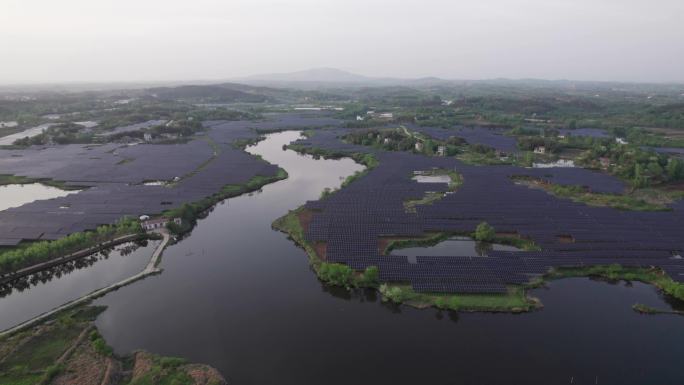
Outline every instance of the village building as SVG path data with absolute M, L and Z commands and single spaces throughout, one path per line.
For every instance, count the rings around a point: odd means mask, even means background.
M 539 146 L 534 148 L 534 153 L 539 154 L 545 154 L 546 152 L 546 150 L 545 146 Z
M 424 148 L 424 146 L 422 142 L 416 142 L 415 145 L 415 150 L 418 152 L 422 152 Z
M 442 145 L 439 145 L 437 149 L 437 155 L 440 156 L 445 156 L 446 154 L 446 146 Z
M 181 225 L 182 221 L 181 218 L 177 218 L 159 217 L 161 218 L 150 219 L 142 221 L 141 226 L 144 230 L 149 231 L 164 228 L 171 222 L 175 223 L 177 225 Z

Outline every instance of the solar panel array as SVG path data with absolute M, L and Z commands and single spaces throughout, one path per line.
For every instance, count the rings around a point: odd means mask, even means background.
M 218 192 L 224 185 L 245 183 L 256 175 L 274 176 L 279 168 L 236 148 L 232 144 L 235 140 L 253 138 L 258 136 L 252 128 L 255 124 L 264 129 L 275 129 L 297 123 L 299 127 L 316 127 L 337 121 L 322 117 L 297 115 L 276 115 L 262 122 L 242 121 L 213 121 L 208 136 L 221 147 L 212 161 L 214 150 L 206 140 L 198 139 L 183 144 L 165 145 L 143 144 L 128 146 L 109 144 L 98 146 L 71 145 L 55 146 L 36 146 L 20 150 L 0 150 L 0 174 L 11 174 L 35 178 L 49 178 L 90 188 L 59 198 L 37 201 L 0 212 L 0 246 L 13 246 L 24 240 L 55 240 L 69 234 L 95 228 L 100 225 L 113 223 L 125 216 L 138 216 L 142 214 L 156 214 L 184 203 L 194 202 Z M 162 186 L 144 185 L 144 181 L 171 180 L 176 176 L 185 178 L 172 188 Z M 211 159 L 205 167 L 199 167 Z
M 596 192 L 620 193 L 626 188 L 622 182 L 608 175 L 577 168 L 529 169 L 510 166 L 470 166 L 451 158 L 428 157 L 400 152 L 384 152 L 344 143 L 337 139 L 346 133 L 346 129 L 339 128 L 332 130 L 324 130 L 297 144 L 347 152 L 374 152 L 380 161 L 380 165 L 361 178 L 340 191 L 321 200 L 307 202 L 306 207 L 314 212 L 305 235 L 310 242 L 326 242 L 326 259 L 331 262 L 344 263 L 356 269 L 379 266 L 381 280 L 387 282 L 409 282 L 416 291 L 425 292 L 480 293 L 502 293 L 508 285 L 524 283 L 554 267 L 602 265 L 617 263 L 628 266 L 659 266 L 679 282 L 684 282 L 684 260 L 676 257 L 684 248 L 684 202 L 675 202 L 670 212 L 631 212 L 602 207 L 594 207 L 554 197 L 543 191 L 516 184 L 510 178 L 516 175 L 526 175 L 568 185 L 583 185 Z M 498 232 L 512 233 L 533 240 L 543 251 L 491 251 L 487 257 L 427 256 L 419 257 L 412 264 L 407 257 L 381 255 L 380 239 L 420 236 L 432 232 L 472 232 L 483 220 L 495 227 Z M 453 169 L 463 175 L 464 183 L 458 190 L 429 205 L 418 206 L 414 214 L 404 210 L 404 201 L 422 198 L 426 192 L 447 192 L 447 183 L 419 183 L 411 179 L 414 172 L 434 168 Z
M 470 145 L 479 144 L 507 153 L 514 153 L 518 151 L 516 138 L 504 135 L 505 129 L 501 128 L 487 127 L 472 127 L 456 126 L 451 128 L 424 127 L 413 125 L 406 126 L 411 129 L 432 137 L 436 139 L 444 141 L 452 137 L 458 137 L 463 139 Z

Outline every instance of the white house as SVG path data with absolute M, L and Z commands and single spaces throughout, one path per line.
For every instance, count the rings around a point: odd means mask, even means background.
M 437 155 L 440 156 L 445 156 L 446 154 L 446 147 L 443 145 L 439 145 L 437 149 Z
M 157 229 L 165 228 L 170 222 L 172 222 L 180 226 L 182 222 L 181 218 L 172 218 L 164 217 L 158 218 L 146 220 L 141 223 L 141 226 L 144 230 L 149 231 Z
M 628 143 L 624 138 L 616 137 L 615 139 L 616 143 L 623 145 L 629 144 Z
M 534 148 L 534 153 L 539 154 L 545 154 L 546 152 L 546 150 L 545 146 L 539 146 Z

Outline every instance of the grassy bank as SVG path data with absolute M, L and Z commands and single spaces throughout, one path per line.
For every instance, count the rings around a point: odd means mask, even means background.
M 243 185 L 226 185 L 218 192 L 197 202 L 184 204 L 179 207 L 165 211 L 162 215 L 173 218 L 178 217 L 182 218 L 182 223 L 180 226 L 172 223 L 168 225 L 170 230 L 177 234 L 183 234 L 188 232 L 195 226 L 197 219 L 201 217 L 213 206 L 223 200 L 258 190 L 268 184 L 285 179 L 289 176 L 284 169 L 279 168 L 277 174 L 273 176 L 263 176 L 259 175 L 255 176 Z
M 452 237 L 459 236 L 466 236 L 475 239 L 475 233 L 459 233 L 437 232 L 424 235 L 426 236 L 415 238 L 399 238 L 389 239 L 383 253 L 388 254 L 393 250 L 406 248 L 421 247 L 429 247 L 434 246 Z M 532 241 L 524 238 L 503 236 L 494 236 L 491 241 L 485 243 L 508 245 L 527 251 L 536 251 L 541 249 Z
M 81 306 L 63 312 L 47 321 L 28 329 L 0 338 L 0 385 L 46 385 L 54 382 L 76 384 L 101 384 L 107 374 L 116 384 L 127 385 L 166 384 L 190 385 L 199 383 L 216 385 L 225 384 L 223 377 L 214 369 L 205 365 L 189 364 L 178 358 L 158 356 L 143 352 L 137 352 L 131 356 L 117 356 L 94 327 L 93 322 L 105 307 Z M 196 382 L 197 373 L 201 373 L 202 382 Z
M 320 280 L 330 285 L 348 287 L 378 287 L 379 283 L 379 272 L 377 267 L 371 266 L 362 272 L 358 272 L 345 265 L 336 263 L 330 263 L 325 261 L 320 257 L 312 244 L 305 239 L 304 231 L 299 216 L 304 211 L 303 207 L 289 212 L 284 216 L 277 219 L 271 224 L 273 228 L 287 234 L 295 243 L 306 251 L 310 264 Z
M 0 273 L 5 274 L 39 263 L 44 262 L 104 243 L 118 237 L 133 234 L 144 234 L 137 220 L 124 219 L 114 225 L 109 225 L 99 226 L 96 230 L 76 233 L 71 234 L 63 238 L 52 241 L 42 241 L 24 244 L 18 247 L 0 253 Z
M 637 281 L 654 285 L 668 295 L 680 300 L 684 300 L 684 284 L 675 281 L 659 268 L 646 268 L 626 267 L 616 264 L 611 265 L 600 265 L 587 267 L 565 268 L 560 268 L 552 270 L 545 278 L 548 279 L 559 279 L 573 277 L 595 277 L 613 281 L 625 280 L 626 281 Z
M 529 311 L 540 306 L 539 301 L 527 297 L 525 288 L 518 286 L 510 286 L 506 294 L 457 294 L 435 293 L 419 293 L 414 291 L 409 284 L 382 284 L 379 289 L 385 301 L 421 308 L 432 307 L 449 310 L 460 311 L 514 312 L 520 312 Z
M 58 188 L 62 190 L 70 191 L 75 190 L 79 190 L 83 189 L 83 187 L 68 185 L 66 183 L 46 178 L 30 178 L 22 176 L 4 174 L 0 176 L 0 186 L 6 185 L 19 184 L 28 184 L 39 183 L 48 186 Z
M 660 314 L 683 315 L 684 315 L 684 311 L 670 310 L 663 310 L 654 308 L 643 304 L 637 303 L 632 306 L 633 310 L 641 314 L 655 315 Z
M 445 197 L 447 193 L 441 192 L 428 192 L 420 199 L 409 200 L 404 202 L 404 207 L 407 212 L 412 213 L 416 213 L 416 207 L 420 205 L 428 205 L 438 201 Z M 435 169 L 422 174 L 422 176 L 434 176 L 445 175 L 449 177 L 448 190 L 450 192 L 456 191 L 463 183 L 463 176 L 454 170 L 442 169 Z
M 570 199 L 576 202 L 583 203 L 592 206 L 609 207 L 621 210 L 642 211 L 667 211 L 671 210 L 667 205 L 673 202 L 684 197 L 684 192 L 678 191 L 668 191 L 660 189 L 640 189 L 624 194 L 593 193 L 580 186 L 566 186 L 544 182 L 531 177 L 519 176 L 513 178 L 516 183 L 528 186 L 528 187 L 541 189 L 554 196 L 560 198 Z

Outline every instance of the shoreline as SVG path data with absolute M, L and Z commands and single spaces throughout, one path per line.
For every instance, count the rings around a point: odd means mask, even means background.
M 162 270 L 157 267 L 163 252 L 171 238 L 167 230 L 160 231 L 163 238 L 161 242 L 154 251 L 148 263 L 142 271 L 129 277 L 94 291 L 81 297 L 63 304 L 7 329 L 0 331 L 0 338 L 8 336 L 46 320 L 58 313 L 86 303 L 110 292 L 144 278 L 148 276 L 160 273 Z
M 543 304 L 536 298 L 530 296 L 527 291 L 541 286 L 552 280 L 568 277 L 595 277 L 611 280 L 639 281 L 654 286 L 663 293 L 677 299 L 684 300 L 684 284 L 675 282 L 660 269 L 629 268 L 619 265 L 596 266 L 553 269 L 523 285 L 508 285 L 508 294 L 486 294 L 416 293 L 411 287 L 397 283 L 384 283 L 371 286 L 383 296 L 383 300 L 419 308 L 435 307 L 439 309 L 472 312 L 508 312 L 515 313 L 531 311 L 542 308 Z M 300 217 L 305 208 L 302 206 L 277 219 L 272 224 L 273 228 L 287 234 L 295 243 L 306 251 L 310 264 L 320 280 L 328 284 L 332 283 L 321 276 L 319 266 L 325 262 L 318 254 L 319 247 L 310 244 L 304 237 L 305 229 Z M 328 151 L 324 149 L 291 145 L 287 147 L 300 153 L 320 156 L 324 158 L 338 159 L 345 157 L 350 158 L 360 163 L 365 154 Z M 373 167 L 377 166 L 377 159 L 363 171 L 353 176 L 351 181 L 363 176 Z M 528 242 L 512 242 L 523 248 L 534 248 L 535 245 Z M 496 242 L 510 243 L 513 239 L 497 236 Z M 394 242 L 388 241 L 383 252 L 397 246 Z M 408 245 L 421 241 L 421 239 L 401 240 Z M 506 296 L 514 301 L 505 301 Z M 328 193 L 335 193 L 337 189 Z M 320 247 L 323 251 L 326 247 Z M 343 266 L 347 265 L 333 264 Z

